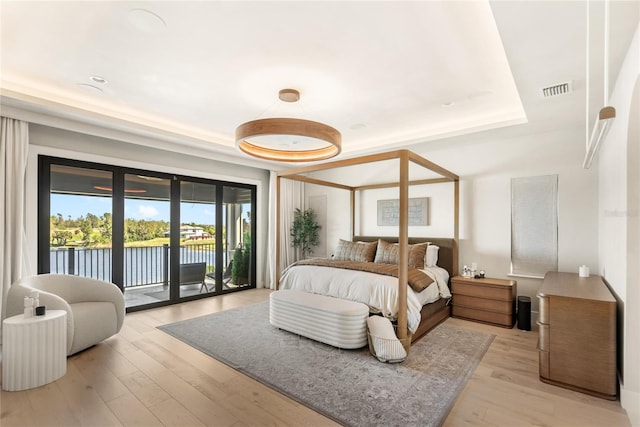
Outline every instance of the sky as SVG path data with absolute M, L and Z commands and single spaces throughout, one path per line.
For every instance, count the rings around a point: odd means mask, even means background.
M 55 216 L 59 213 L 67 220 L 70 215 L 73 220 L 88 213 L 98 216 L 112 212 L 111 197 L 102 197 L 79 195 L 51 194 L 50 204 L 51 214 Z M 137 199 L 125 199 L 125 217 L 129 219 L 161 220 L 169 221 L 170 215 L 170 206 L 168 201 L 141 200 Z M 214 205 L 187 203 L 181 203 L 181 222 L 208 225 L 215 225 L 215 209 Z

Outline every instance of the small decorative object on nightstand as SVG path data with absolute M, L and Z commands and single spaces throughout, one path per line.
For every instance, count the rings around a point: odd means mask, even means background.
M 510 328 L 514 325 L 516 312 L 515 305 L 517 290 L 517 282 L 512 280 L 506 280 L 490 278 L 472 278 L 456 276 L 451 279 L 452 289 L 452 316 L 488 323 Z

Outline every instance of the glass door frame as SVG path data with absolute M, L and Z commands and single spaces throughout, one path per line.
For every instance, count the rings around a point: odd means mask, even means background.
M 124 260 L 125 236 L 124 232 L 125 208 L 125 174 L 152 176 L 171 180 L 170 197 L 170 272 L 169 300 L 128 307 L 126 312 L 131 312 L 255 288 L 256 282 L 257 220 L 257 189 L 256 185 L 151 171 L 43 155 L 38 155 L 38 258 L 37 262 L 38 274 L 50 273 L 50 219 L 51 165 L 58 165 L 112 172 L 113 187 L 112 192 L 112 262 L 111 280 L 124 292 Z M 223 259 L 223 227 L 216 225 L 215 284 L 215 291 L 210 293 L 180 297 L 180 279 L 179 275 L 180 251 L 180 185 L 182 181 L 199 182 L 216 186 L 216 224 L 223 224 L 223 192 L 225 186 L 251 190 L 251 259 L 251 284 L 235 289 L 222 289 Z

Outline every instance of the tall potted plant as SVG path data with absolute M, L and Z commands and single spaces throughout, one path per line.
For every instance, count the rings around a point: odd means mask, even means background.
M 316 214 L 312 209 L 302 210 L 296 207 L 294 214 L 294 220 L 290 230 L 290 235 L 292 239 L 292 246 L 295 248 L 300 250 L 303 258 L 313 253 L 313 248 L 319 244 L 319 232 L 320 226 L 316 220 Z

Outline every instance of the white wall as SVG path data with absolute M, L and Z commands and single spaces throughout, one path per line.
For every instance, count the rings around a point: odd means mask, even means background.
M 599 216 L 600 243 L 599 247 L 600 271 L 620 300 L 619 313 L 623 315 L 619 322 L 622 327 L 622 359 L 621 404 L 627 411 L 633 425 L 640 425 L 640 343 L 637 338 L 640 322 L 640 268 L 640 256 L 638 252 L 638 227 L 640 183 L 638 177 L 640 142 L 640 106 L 640 28 L 639 24 L 608 103 L 616 109 L 616 118 L 598 154 L 599 182 L 600 189 Z
M 338 239 L 351 240 L 350 229 L 351 218 L 350 211 L 350 195 L 349 191 L 310 184 L 305 184 L 305 197 L 307 200 L 315 196 L 326 195 L 326 222 L 318 221 L 321 227 L 321 239 L 326 239 L 321 244 L 323 248 L 326 248 L 326 255 L 331 256 L 335 251 Z
M 597 271 L 597 174 L 593 171 L 586 171 L 581 168 L 584 152 L 584 130 L 577 128 L 540 134 L 498 138 L 490 137 L 479 140 L 472 145 L 458 147 L 454 146 L 433 152 L 422 152 L 425 156 L 459 174 L 461 179 L 461 203 L 460 258 L 461 264 L 475 262 L 492 277 L 507 277 L 510 269 L 511 220 L 510 215 L 510 182 L 513 177 L 537 176 L 557 174 L 559 203 L 558 264 L 560 271 L 577 272 L 578 265 L 585 264 Z M 533 309 L 537 310 L 536 292 L 541 282 L 535 279 L 514 278 L 518 281 L 518 294 L 532 297 Z
M 409 191 L 409 198 L 428 198 L 428 212 L 429 226 L 411 226 L 411 237 L 453 237 L 453 224 L 451 220 L 454 210 L 453 183 L 441 183 L 428 185 L 410 186 Z M 393 188 L 361 191 L 359 199 L 359 214 L 360 226 L 358 235 L 388 236 L 397 236 L 399 230 L 397 226 L 377 226 L 377 200 L 399 199 L 399 188 Z
M 236 182 L 257 185 L 257 235 L 259 244 L 257 248 L 257 284 L 260 288 L 265 282 L 265 270 L 267 231 L 269 171 L 217 161 L 209 158 L 198 157 L 151 148 L 114 140 L 36 124 L 30 124 L 30 145 L 27 175 L 27 212 L 29 212 L 27 235 L 32 263 L 36 266 L 37 254 L 37 170 L 39 154 L 141 169 Z

